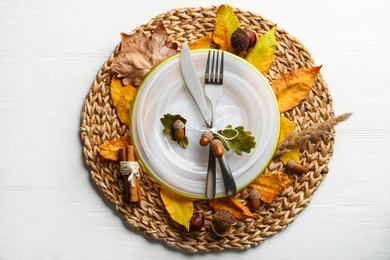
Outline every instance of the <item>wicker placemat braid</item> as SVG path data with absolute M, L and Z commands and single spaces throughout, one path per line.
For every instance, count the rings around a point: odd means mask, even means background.
M 213 212 L 206 201 L 195 202 L 196 211 L 202 211 L 207 219 L 205 225 L 201 232 L 188 232 L 182 227 L 171 220 L 159 196 L 159 185 L 148 174 L 143 174 L 141 182 L 143 199 L 140 203 L 129 204 L 124 201 L 122 184 L 118 169 L 118 164 L 104 159 L 99 154 L 99 146 L 106 142 L 129 134 L 128 127 L 120 122 L 112 105 L 109 93 L 109 87 L 113 72 L 110 68 L 110 64 L 120 48 L 118 45 L 109 59 L 103 64 L 94 81 L 84 103 L 81 124 L 81 135 L 85 160 L 90 169 L 90 175 L 98 189 L 113 206 L 129 225 L 154 239 L 160 240 L 170 246 L 193 252 L 202 252 L 217 251 L 227 249 L 244 249 L 261 244 L 266 238 L 287 227 L 308 204 L 316 190 L 325 176 L 321 172 L 325 169 L 332 154 L 335 134 L 333 129 L 330 135 L 321 137 L 317 142 L 309 141 L 302 144 L 301 155 L 302 162 L 310 167 L 310 171 L 306 174 L 295 179 L 290 187 L 277 197 L 272 204 L 263 204 L 258 211 L 260 218 L 255 220 L 251 219 L 238 223 L 232 234 L 222 238 L 216 236 L 211 230 L 209 225 Z M 147 24 L 139 26 L 133 32 L 142 30 L 149 35 L 155 29 L 157 20 L 162 19 L 171 39 L 180 42 L 190 42 L 213 31 L 217 7 L 212 6 L 205 8 L 187 8 L 171 10 L 154 18 Z M 303 129 L 307 127 L 333 117 L 333 104 L 327 85 L 319 74 L 311 92 L 301 104 L 292 110 L 282 114 L 295 123 L 298 129 Z M 277 44 L 274 61 L 267 77 L 270 83 L 286 72 L 300 68 L 306 68 L 316 66 L 310 54 L 300 42 L 282 29 L 276 28 Z M 274 23 L 263 18 L 256 14 L 239 9 L 233 8 L 242 26 L 249 27 L 260 35 L 271 29 Z M 283 168 L 282 163 L 275 159 L 268 168 L 266 172 L 274 172 Z M 235 196 L 246 205 L 249 191 L 245 189 Z

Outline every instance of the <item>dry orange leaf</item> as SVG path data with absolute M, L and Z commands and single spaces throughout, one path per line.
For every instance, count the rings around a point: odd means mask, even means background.
M 282 116 L 280 117 L 281 121 L 281 127 L 279 141 L 279 145 L 283 140 L 290 132 L 295 130 L 295 125 L 287 118 Z M 294 160 L 295 162 L 299 162 L 300 160 L 300 147 L 298 146 L 294 146 L 296 147 L 291 148 L 289 152 L 285 153 L 280 156 L 280 160 L 285 164 L 290 160 Z
M 111 81 L 110 90 L 110 92 L 111 98 L 113 102 L 113 106 L 115 107 L 116 113 L 122 123 L 128 126 L 129 124 L 129 119 L 132 101 L 133 101 L 136 92 L 136 88 L 130 85 L 125 86 L 123 85 L 121 80 L 114 76 Z
M 246 60 L 256 67 L 263 75 L 267 74 L 271 65 L 273 61 L 276 44 L 275 31 L 276 27 L 274 26 L 273 28 L 264 34 L 260 37 L 258 39 L 255 46 L 249 50 L 247 55 L 245 56 L 245 60 Z
M 212 35 L 211 33 L 204 36 L 189 44 L 189 49 L 191 50 L 205 48 L 210 48 L 210 46 L 212 42 Z
M 121 33 L 121 48 L 117 57 L 114 58 L 111 67 L 118 75 L 118 77 L 123 78 L 123 84 L 137 86 L 142 82 L 145 77 L 157 64 L 176 53 L 178 46 L 177 42 L 166 43 L 167 32 L 161 20 L 159 20 L 156 28 L 150 38 L 143 31 L 128 35 L 124 33 Z
M 192 199 L 182 196 L 172 191 L 161 186 L 160 191 L 160 196 L 164 204 L 167 211 L 170 215 L 173 220 L 182 225 L 189 231 L 190 227 L 190 221 L 193 214 L 194 208 Z
M 213 41 L 219 45 L 219 49 L 232 52 L 233 54 L 234 50 L 231 45 L 231 36 L 236 29 L 240 27 L 238 19 L 231 7 L 225 4 L 219 7 L 216 14 L 215 23 L 213 34 Z
M 278 172 L 277 174 L 264 174 L 260 176 L 260 177 L 250 184 L 251 187 L 256 189 L 259 190 L 260 194 L 260 198 L 263 202 L 268 203 L 272 203 L 277 195 L 285 189 L 291 184 L 292 180 L 290 177 L 282 172 Z
M 240 220 L 244 220 L 249 217 L 252 218 L 259 218 L 259 215 L 250 211 L 248 207 L 241 203 L 237 198 L 233 196 L 234 197 L 227 197 L 216 199 L 209 201 L 210 206 L 213 208 L 214 212 L 216 212 L 223 209 L 229 211 L 235 218 Z
M 119 149 L 122 148 L 127 147 L 125 146 L 130 145 L 130 139 L 127 135 L 126 137 L 122 137 L 105 143 L 100 146 L 100 155 L 106 159 L 114 161 L 117 161 L 119 158 Z
M 301 102 L 307 95 L 310 91 L 312 87 L 318 73 L 322 66 L 318 66 L 311 68 L 303 69 L 299 69 L 286 73 L 279 78 L 274 81 L 272 85 L 276 98 L 277 98 L 280 110 L 280 114 L 293 108 Z

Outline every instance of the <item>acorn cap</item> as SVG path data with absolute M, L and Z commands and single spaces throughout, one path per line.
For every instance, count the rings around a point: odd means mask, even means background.
M 206 131 L 202 133 L 202 137 L 206 137 L 207 138 L 211 141 L 212 141 L 214 137 L 212 132 L 210 131 Z
M 231 37 L 231 43 L 232 47 L 238 51 L 246 50 L 248 47 L 250 43 L 250 40 L 247 34 L 243 29 L 239 28 L 235 31 L 234 31 Z
M 254 200 L 260 199 L 260 193 L 257 189 L 253 188 L 252 188 L 249 194 L 249 199 Z
M 219 236 L 225 236 L 232 232 L 232 226 L 237 223 L 237 219 L 227 210 L 220 210 L 214 215 L 212 220 L 211 222 L 211 226 L 214 232 Z
M 214 144 L 218 144 L 218 143 L 222 145 L 221 139 L 220 141 L 218 138 L 213 138 L 215 139 L 212 139 L 211 143 L 212 147 Z
M 183 129 L 184 127 L 184 123 L 179 119 L 177 120 L 173 123 L 173 129 Z

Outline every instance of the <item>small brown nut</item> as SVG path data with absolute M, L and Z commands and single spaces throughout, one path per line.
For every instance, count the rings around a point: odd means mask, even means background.
M 297 163 L 293 160 L 289 160 L 286 164 L 286 168 L 294 173 L 300 174 L 307 173 L 309 171 L 308 167 L 305 166 L 301 164 Z
M 249 40 L 249 43 L 247 49 L 253 48 L 257 41 L 257 34 L 253 31 L 249 29 L 244 29 L 244 30 L 248 36 Z
M 256 210 L 260 208 L 260 193 L 257 189 L 253 188 L 252 188 L 249 194 L 249 198 L 251 206 L 253 210 Z
M 321 174 L 328 174 L 329 172 L 329 168 L 328 167 L 324 167 L 321 172 Z
M 233 230 L 233 225 L 237 223 L 237 221 L 235 217 L 227 210 L 220 210 L 214 214 L 211 224 L 212 230 L 219 236 L 225 236 L 232 232 Z
M 211 141 L 211 148 L 215 156 L 215 157 L 220 158 L 224 155 L 224 148 L 222 142 L 218 139 L 216 138 Z
M 243 29 L 239 28 L 235 31 L 234 31 L 231 37 L 231 44 L 233 48 L 239 52 L 252 48 L 256 43 L 257 41 L 257 34 L 253 31 L 249 29 Z
M 183 122 L 182 121 L 178 119 L 173 124 L 174 134 L 174 138 L 175 136 L 176 141 L 180 141 L 184 139 L 185 135 L 184 131 L 184 127 L 185 127 Z
M 203 132 L 201 137 L 200 140 L 200 145 L 203 146 L 207 146 L 213 139 L 213 133 L 209 131 L 204 131 L 206 132 Z
M 199 231 L 201 230 L 203 226 L 205 221 L 204 216 L 201 212 L 194 212 L 192 217 L 190 221 L 190 230 L 195 231 Z

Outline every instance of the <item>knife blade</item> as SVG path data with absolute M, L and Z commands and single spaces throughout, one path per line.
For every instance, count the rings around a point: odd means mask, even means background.
M 191 95 L 200 111 L 203 118 L 208 127 L 210 127 L 211 121 L 211 115 L 205 99 L 204 92 L 196 72 L 195 66 L 192 59 L 190 51 L 187 43 L 184 43 L 180 55 L 180 65 L 182 74 L 187 87 Z

